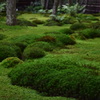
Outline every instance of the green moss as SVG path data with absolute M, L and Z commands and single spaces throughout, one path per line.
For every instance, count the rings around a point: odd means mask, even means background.
M 43 49 L 36 47 L 26 47 L 23 53 L 23 59 L 29 59 L 40 58 L 46 55 L 45 54 L 45 53 Z
M 100 30 L 98 29 L 84 29 L 86 30 L 82 30 L 81 33 L 84 37 L 89 38 L 93 38 L 100 37 Z
M 74 32 L 74 31 L 68 28 L 67 28 L 60 30 L 60 32 L 67 35 L 75 33 Z
M 35 42 L 32 44 L 28 45 L 28 47 L 38 47 L 46 51 L 51 51 L 55 48 L 47 42 L 43 42 L 41 41 L 39 42 Z
M 72 30 L 76 30 L 85 29 L 86 27 L 84 24 L 80 23 L 74 23 L 74 24 L 70 26 L 71 31 Z
M 4 38 L 7 37 L 3 34 L 0 34 L 0 40 L 6 39 Z
M 96 65 L 95 70 L 91 67 L 94 67 L 94 66 L 91 62 L 83 60 L 84 59 L 78 59 L 65 56 L 61 56 L 59 57 L 50 57 L 48 58 L 46 57 L 42 59 L 38 60 L 34 60 L 34 62 L 29 62 L 19 65 L 14 69 L 11 71 L 9 75 L 11 79 L 12 84 L 17 85 L 24 86 L 28 86 L 39 91 L 40 92 L 45 93 L 50 96 L 60 96 L 73 97 L 78 99 L 91 100 L 95 100 L 95 99 L 99 100 L 100 96 L 99 95 L 100 89 L 99 91 L 100 85 L 100 77 L 98 76 L 98 72 L 95 71 L 99 69 L 98 68 Z M 88 67 L 89 65 L 90 67 Z
M 1 62 L 1 64 L 0 65 L 6 68 L 14 67 L 18 64 L 24 63 L 23 62 L 23 61 L 16 57 L 9 57 L 5 59 Z

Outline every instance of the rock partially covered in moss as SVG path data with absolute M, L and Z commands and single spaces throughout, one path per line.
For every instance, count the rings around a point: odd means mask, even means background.
M 16 57 L 9 57 L 5 59 L 1 62 L 1 66 L 5 66 L 3 67 L 8 68 L 14 67 L 18 64 L 24 63 L 23 62 L 23 61 Z

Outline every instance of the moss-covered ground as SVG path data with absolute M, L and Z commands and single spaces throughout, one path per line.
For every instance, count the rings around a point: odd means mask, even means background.
M 13 68 L 8 69 L 1 66 L 0 67 L 0 100 L 76 100 L 76 99 L 61 97 L 48 97 L 42 96 L 39 94 L 34 90 L 27 88 L 16 86 L 11 85 L 10 80 L 7 75 L 11 70 Z M 69 55 L 76 57 L 80 57 L 86 59 L 90 61 L 97 62 L 99 63 L 100 61 L 100 38 L 94 38 L 96 39 L 80 40 L 76 40 L 77 44 L 73 45 L 74 46 L 69 45 L 62 49 L 55 49 L 54 51 L 50 52 L 50 54 L 59 56 L 60 55 L 66 55 L 71 56 Z M 1 34 L 5 34 L 7 36 L 5 40 L 3 41 L 7 41 L 10 37 L 11 38 L 18 36 L 32 34 L 43 34 L 44 32 L 57 31 L 58 31 L 62 29 L 70 26 L 71 25 L 55 26 L 48 26 L 38 25 L 37 27 L 23 26 L 9 26 L 5 25 L 5 20 L 1 20 L 0 23 L 0 32 Z M 28 20 L 33 20 L 31 19 L 38 18 L 40 20 L 44 20 L 44 21 L 49 18 L 47 17 L 45 17 L 39 14 L 23 14 L 17 17 L 22 18 L 24 18 Z

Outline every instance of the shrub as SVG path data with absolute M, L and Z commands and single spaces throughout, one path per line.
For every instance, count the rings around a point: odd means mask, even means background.
M 1 64 L 0 65 L 6 68 L 14 67 L 18 64 L 24 63 L 23 62 L 23 61 L 16 57 L 9 57 L 5 59 L 1 62 Z
M 83 24 L 79 23 L 75 23 L 69 27 L 71 28 L 69 29 L 74 30 L 85 29 L 87 27 Z
M 69 29 L 70 28 L 66 28 L 59 31 L 64 34 L 65 34 L 69 35 L 67 34 L 73 34 L 74 33 L 73 30 Z
M 17 22 L 18 25 L 23 26 L 33 26 L 37 27 L 37 24 L 26 20 L 24 19 L 18 19 Z
M 51 57 L 46 57 L 42 59 L 36 60 L 33 61 L 35 62 L 29 62 L 17 65 L 17 67 L 12 70 L 9 74 L 9 76 L 11 79 L 12 84 L 17 85 L 24 86 L 28 86 L 32 88 L 37 90 L 42 93 L 45 93 L 50 96 L 62 96 L 78 98 L 78 99 L 83 100 L 81 99 L 88 100 L 99 100 L 100 98 L 100 94 L 99 96 L 100 90 L 100 85 L 97 84 L 100 84 L 100 78 L 97 74 L 96 70 L 100 69 L 98 68 L 100 67 L 95 67 L 98 65 L 91 64 L 93 63 L 82 59 L 78 59 L 73 57 L 61 56 L 53 56 Z M 96 69 L 92 69 L 93 66 Z
M 43 41 L 39 42 L 36 42 L 32 44 L 28 45 L 28 47 L 38 47 L 46 51 L 52 51 L 54 47 L 52 46 L 47 42 L 41 42 Z
M 87 38 L 91 38 L 100 37 L 100 30 L 96 29 L 86 29 L 84 30 L 83 30 L 80 32 L 83 36 Z
M 36 47 L 26 47 L 23 53 L 24 60 L 25 59 L 31 59 L 36 58 L 40 58 L 46 55 L 45 54 L 45 53 L 43 49 Z
M 6 36 L 4 34 L 0 34 L 0 40 L 3 40 Z

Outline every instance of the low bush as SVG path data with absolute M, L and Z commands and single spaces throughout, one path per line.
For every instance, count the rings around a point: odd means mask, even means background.
M 6 58 L 9 57 L 17 57 L 21 58 L 21 52 L 20 48 L 13 44 L 14 43 L 8 42 L 0 42 L 0 61 L 1 61 Z
M 71 31 L 72 30 L 76 30 L 85 29 L 86 27 L 84 24 L 80 23 L 74 23 L 74 24 L 70 26 Z
M 23 59 L 29 59 L 40 58 L 46 55 L 45 54 L 45 53 L 43 49 L 36 47 L 26 47 L 23 53 Z
M 37 60 L 34 60 L 34 62 L 28 62 L 21 64 L 17 65 L 17 67 L 12 70 L 9 74 L 9 76 L 11 79 L 12 84 L 17 85 L 24 86 L 28 86 L 31 88 L 35 89 L 41 93 L 45 93 L 50 96 L 62 96 L 78 98 L 80 100 L 99 100 L 100 98 L 100 94 L 99 96 L 100 90 L 100 78 L 98 73 L 96 70 L 100 69 L 99 68 L 97 64 L 95 65 L 91 62 L 81 59 L 73 58 L 75 57 L 59 56 L 51 57 L 45 57 L 41 59 Z
M 51 51 L 55 48 L 52 46 L 47 42 L 41 42 L 43 41 L 39 42 L 35 42 L 32 44 L 28 45 L 28 47 L 37 47 L 42 49 L 46 51 Z
M 26 20 L 24 19 L 18 19 L 17 22 L 18 25 L 23 26 L 33 26 L 37 27 L 37 24 Z
M 73 34 L 74 32 L 74 31 L 68 28 L 66 28 L 59 31 L 62 33 L 68 35 L 69 34 Z
M 83 36 L 87 38 L 91 38 L 100 37 L 100 30 L 96 29 L 86 29 L 84 30 L 83 30 L 80 32 Z
M 4 59 L 1 63 L 0 65 L 6 68 L 9 68 L 14 67 L 18 64 L 24 63 L 23 62 L 23 61 L 16 57 L 9 57 L 5 59 Z
M 0 34 L 0 40 L 6 39 L 4 38 L 7 37 L 3 34 Z

